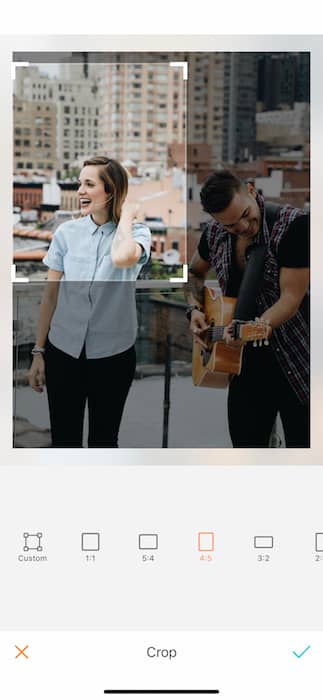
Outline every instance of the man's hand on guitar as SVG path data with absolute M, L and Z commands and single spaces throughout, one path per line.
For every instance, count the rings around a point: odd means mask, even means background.
M 223 335 L 223 339 L 229 346 L 239 347 L 243 346 L 247 341 L 252 341 L 261 347 L 264 342 L 264 345 L 268 345 L 268 339 L 270 338 L 272 331 L 269 321 L 262 320 L 256 317 L 255 321 L 242 322 L 233 320 L 224 328 Z
M 223 335 L 223 339 L 226 343 L 227 344 L 236 347 L 241 347 L 246 342 L 239 338 L 235 338 L 235 331 L 234 327 L 235 325 L 235 321 L 233 320 L 224 328 Z
M 195 341 L 205 349 L 207 349 L 207 346 L 200 336 L 203 332 L 207 330 L 209 326 L 208 325 L 205 320 L 205 314 L 202 312 L 194 309 L 191 314 L 190 329 L 194 336 Z

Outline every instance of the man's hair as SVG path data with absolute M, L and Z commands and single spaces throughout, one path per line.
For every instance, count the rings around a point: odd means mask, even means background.
M 200 195 L 201 201 L 204 211 L 211 214 L 224 211 L 230 204 L 235 194 L 241 191 L 245 186 L 245 184 L 231 172 L 227 170 L 223 170 L 213 174 L 206 180 L 201 189 Z
M 108 205 L 108 216 L 116 223 L 118 223 L 120 218 L 122 205 L 126 197 L 128 190 L 128 174 L 124 167 L 117 161 L 104 156 L 95 156 L 85 160 L 82 166 L 92 165 L 97 166 L 100 179 L 104 182 L 105 193 L 111 194 L 111 201 Z

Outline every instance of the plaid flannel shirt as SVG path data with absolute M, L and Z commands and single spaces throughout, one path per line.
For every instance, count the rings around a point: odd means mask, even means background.
M 291 318 L 273 331 L 270 342 L 282 370 L 301 403 L 306 403 L 309 398 L 309 374 L 310 370 L 309 333 L 309 327 L 305 311 L 305 299 L 296 314 Z M 279 271 L 277 255 L 279 244 L 287 231 L 290 224 L 296 217 L 305 214 L 303 210 L 294 208 L 289 205 L 283 205 L 280 210 L 271 232 L 270 233 L 266 221 L 264 201 L 262 197 L 257 194 L 257 200 L 262 216 L 262 224 L 259 232 L 253 241 L 254 245 L 266 245 L 267 249 L 263 277 L 263 282 L 256 298 L 257 315 L 260 316 L 280 298 Z M 206 235 L 209 251 L 209 263 L 215 270 L 217 278 L 223 294 L 225 295 L 229 280 L 233 250 L 231 234 L 226 231 L 222 225 L 214 220 L 206 225 Z

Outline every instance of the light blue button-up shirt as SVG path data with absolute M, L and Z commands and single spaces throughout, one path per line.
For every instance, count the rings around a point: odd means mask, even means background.
M 143 265 L 148 261 L 150 252 L 150 230 L 144 224 L 133 224 L 133 237 L 142 246 L 143 252 L 139 262 L 129 268 L 118 268 L 113 265 L 111 257 L 111 247 L 116 227 L 111 221 L 99 226 L 92 220 L 91 215 L 83 218 L 64 222 L 56 231 L 46 256 L 43 261 L 49 268 L 63 272 L 59 290 L 56 308 L 52 318 L 48 339 L 52 344 L 73 357 L 79 357 L 85 343 L 86 356 L 90 359 L 111 356 L 123 352 L 134 344 L 137 331 L 137 323 L 135 297 L 135 281 Z

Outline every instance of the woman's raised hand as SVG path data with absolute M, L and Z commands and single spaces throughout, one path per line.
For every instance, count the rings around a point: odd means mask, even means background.
M 121 217 L 125 217 L 130 219 L 132 220 L 136 218 L 137 218 L 140 206 L 139 208 L 139 202 L 132 202 L 126 199 L 123 205 L 122 206 Z

